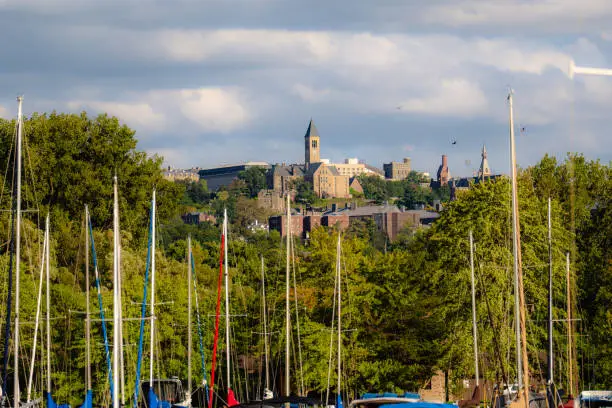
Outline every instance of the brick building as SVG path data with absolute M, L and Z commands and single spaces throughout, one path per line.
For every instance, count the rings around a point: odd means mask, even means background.
M 391 180 L 403 180 L 408 176 L 411 171 L 411 158 L 404 158 L 402 162 L 393 162 L 383 164 L 383 169 L 385 174 L 385 178 Z

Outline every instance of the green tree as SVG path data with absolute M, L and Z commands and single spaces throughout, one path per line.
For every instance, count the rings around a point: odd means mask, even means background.
M 267 170 L 262 167 L 249 167 L 249 168 L 239 173 L 238 177 L 246 183 L 246 187 L 251 198 L 257 197 L 259 191 L 267 187 L 266 174 Z

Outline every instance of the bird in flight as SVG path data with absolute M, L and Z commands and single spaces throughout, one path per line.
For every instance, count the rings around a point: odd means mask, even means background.
M 451 145 L 456 145 L 457 144 L 457 140 L 456 139 L 452 139 L 451 143 L 453 144 Z

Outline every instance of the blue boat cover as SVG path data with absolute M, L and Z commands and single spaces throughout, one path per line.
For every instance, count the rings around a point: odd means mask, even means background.
M 422 401 L 412 402 L 393 404 L 384 404 L 379 406 L 378 408 L 435 408 L 458 407 L 454 404 L 438 403 L 426 402 Z
M 399 396 L 395 393 L 388 392 L 384 392 L 382 395 L 382 397 L 397 397 Z
M 343 403 L 341 395 L 337 395 L 337 399 L 336 408 L 343 408 Z
M 148 408 L 171 408 L 171 404 L 167 401 L 160 401 L 154 391 L 154 390 L 150 388 L 148 392 Z
M 402 396 L 403 398 L 407 398 L 420 399 L 420 397 L 418 393 L 405 392 Z
M 376 393 L 364 393 L 361 397 L 361 399 L 368 399 L 377 398 L 379 395 Z
M 58 405 L 54 400 L 51 394 L 52 393 L 46 393 L 47 407 L 48 408 L 70 408 L 70 405 L 68 404 L 62 404 Z

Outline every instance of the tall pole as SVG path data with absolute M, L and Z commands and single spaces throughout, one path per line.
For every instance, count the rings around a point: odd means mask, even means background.
M 125 407 L 125 397 L 126 393 L 125 388 L 125 376 L 124 353 L 123 319 L 122 294 L 122 284 L 121 261 L 121 243 L 119 221 L 119 208 L 117 205 L 117 259 L 119 304 L 118 310 L 119 312 L 119 356 L 120 372 L 119 370 L 121 385 L 120 391 L 121 393 L 121 405 Z
M 569 379 L 568 377 L 569 385 L 569 393 L 574 396 L 573 371 L 573 352 L 572 348 L 573 344 L 573 332 L 572 318 L 571 307 L 571 288 L 570 265 L 570 254 L 571 253 L 567 252 L 566 257 L 566 274 L 567 296 L 567 315 L 568 329 L 567 328 L 568 335 L 568 361 Z
M 525 407 L 529 408 L 529 373 L 526 337 L 526 318 L 524 292 L 522 269 L 520 241 L 520 229 L 518 199 L 518 187 L 516 165 L 516 158 L 512 101 L 512 92 L 508 97 L 510 109 L 510 129 L 511 151 L 512 186 L 513 208 L 514 251 L 515 256 L 516 290 L 515 295 L 518 294 L 518 303 L 519 318 L 516 323 L 519 336 L 517 346 L 517 356 L 521 357 L 524 397 Z
M 479 386 L 479 373 L 478 350 L 478 336 L 476 318 L 476 308 L 475 285 L 474 258 L 473 243 L 473 235 L 471 229 L 469 233 L 470 251 L 470 257 L 471 279 L 472 306 L 473 339 L 475 367 L 476 382 L 476 386 Z
M 187 273 L 188 295 L 188 348 L 187 352 L 188 360 L 188 375 L 187 384 L 188 406 L 191 407 L 192 377 L 192 281 L 191 270 L 192 260 L 191 237 L 192 236 L 188 236 L 188 246 Z
M 119 358 L 121 337 L 120 334 L 120 291 L 118 257 L 118 202 L 117 177 L 115 174 L 114 179 L 114 192 L 113 215 L 114 241 L 113 245 L 114 249 L 113 264 L 114 297 L 113 308 L 113 383 L 117 386 L 119 383 L 119 367 L 120 363 Z M 116 389 L 113 395 L 113 408 L 120 408 L 119 393 Z
M 149 384 L 150 388 L 153 388 L 153 381 L 154 377 L 153 370 L 154 364 L 155 326 L 156 317 L 155 314 L 155 258 L 156 240 L 155 236 L 156 222 L 156 191 L 153 189 L 152 206 L 152 223 L 151 230 L 152 234 L 151 247 L 151 304 L 150 309 L 151 309 L 150 342 L 150 356 L 149 379 Z
M 225 241 L 224 254 L 225 260 L 224 270 L 225 292 L 225 314 L 226 336 L 226 373 L 228 394 L 231 388 L 230 377 L 230 320 L 229 297 L 229 282 L 228 259 L 228 249 L 227 240 L 228 230 L 227 209 L 224 209 L 224 226 L 223 224 Z
M 514 282 L 515 318 L 515 335 L 516 351 L 517 373 L 517 377 L 519 388 L 522 388 L 522 365 L 521 346 L 520 323 L 519 286 L 518 281 L 518 266 L 519 262 L 518 247 L 518 216 L 516 213 L 517 206 L 516 185 L 515 145 L 514 136 L 513 101 L 511 91 L 508 96 L 509 107 L 510 133 L 512 192 L 512 219 L 513 241 L 513 260 Z
M 31 394 L 33 381 L 34 369 L 36 358 L 37 341 L 41 310 L 42 294 L 43 280 L 45 269 L 46 246 L 48 245 L 48 225 L 46 225 L 43 242 L 43 247 L 40 270 L 37 302 L 35 323 L 33 343 L 30 364 L 29 377 L 27 385 L 27 396 L 26 401 L 31 402 Z
M 86 381 L 87 391 L 92 390 L 91 373 L 91 360 L 90 333 L 91 329 L 90 308 L 90 287 L 89 264 L 89 241 L 88 226 L 89 214 L 88 207 L 86 204 L 85 209 L 85 237 L 86 241 L 85 250 L 85 275 L 86 297 Z
M 46 347 L 47 351 L 46 355 L 47 361 L 47 393 L 51 394 L 51 359 L 50 355 L 51 345 L 50 313 L 50 266 L 49 264 L 50 246 L 49 217 L 47 216 L 46 224 L 47 236 L 47 244 L 45 249 L 46 253 L 46 304 Z
M 286 292 L 285 313 L 286 317 L 285 328 L 285 336 L 286 338 L 285 345 L 285 395 L 290 397 L 290 303 L 289 299 L 290 295 L 290 249 L 291 222 L 290 203 L 290 197 L 287 191 L 286 204 L 286 223 L 287 221 L 286 230 Z
M 16 190 L 17 194 L 16 201 L 16 231 L 15 264 L 15 312 L 14 335 L 14 406 L 18 407 L 20 399 L 19 376 L 19 329 L 20 295 L 20 247 L 21 225 L 21 180 L 22 130 L 23 126 L 22 111 L 23 96 L 17 97 L 18 105 L 18 116 L 17 121 L 18 129 L 17 133 L 16 160 Z
M 265 381 L 264 398 L 265 396 L 265 391 L 269 390 L 269 366 L 267 328 L 267 314 L 266 301 L 265 282 L 265 278 L 264 259 L 262 254 L 261 259 L 262 287 L 263 324 L 264 326 L 264 346 L 265 368 Z
M 553 379 L 553 366 L 554 362 L 553 355 L 553 302 L 552 298 L 553 286 L 553 272 L 552 249 L 552 230 L 551 207 L 551 199 L 549 196 L 548 201 L 548 241 L 549 263 L 549 276 L 548 299 L 548 372 L 548 376 L 547 381 L 549 385 L 552 385 Z
M 339 231 L 338 236 L 336 256 L 336 271 L 338 283 L 338 293 L 337 316 L 337 347 L 338 351 L 337 358 L 337 408 L 340 408 L 341 396 L 341 347 L 342 343 L 341 338 L 341 333 L 342 329 L 341 322 L 341 276 L 341 236 Z

